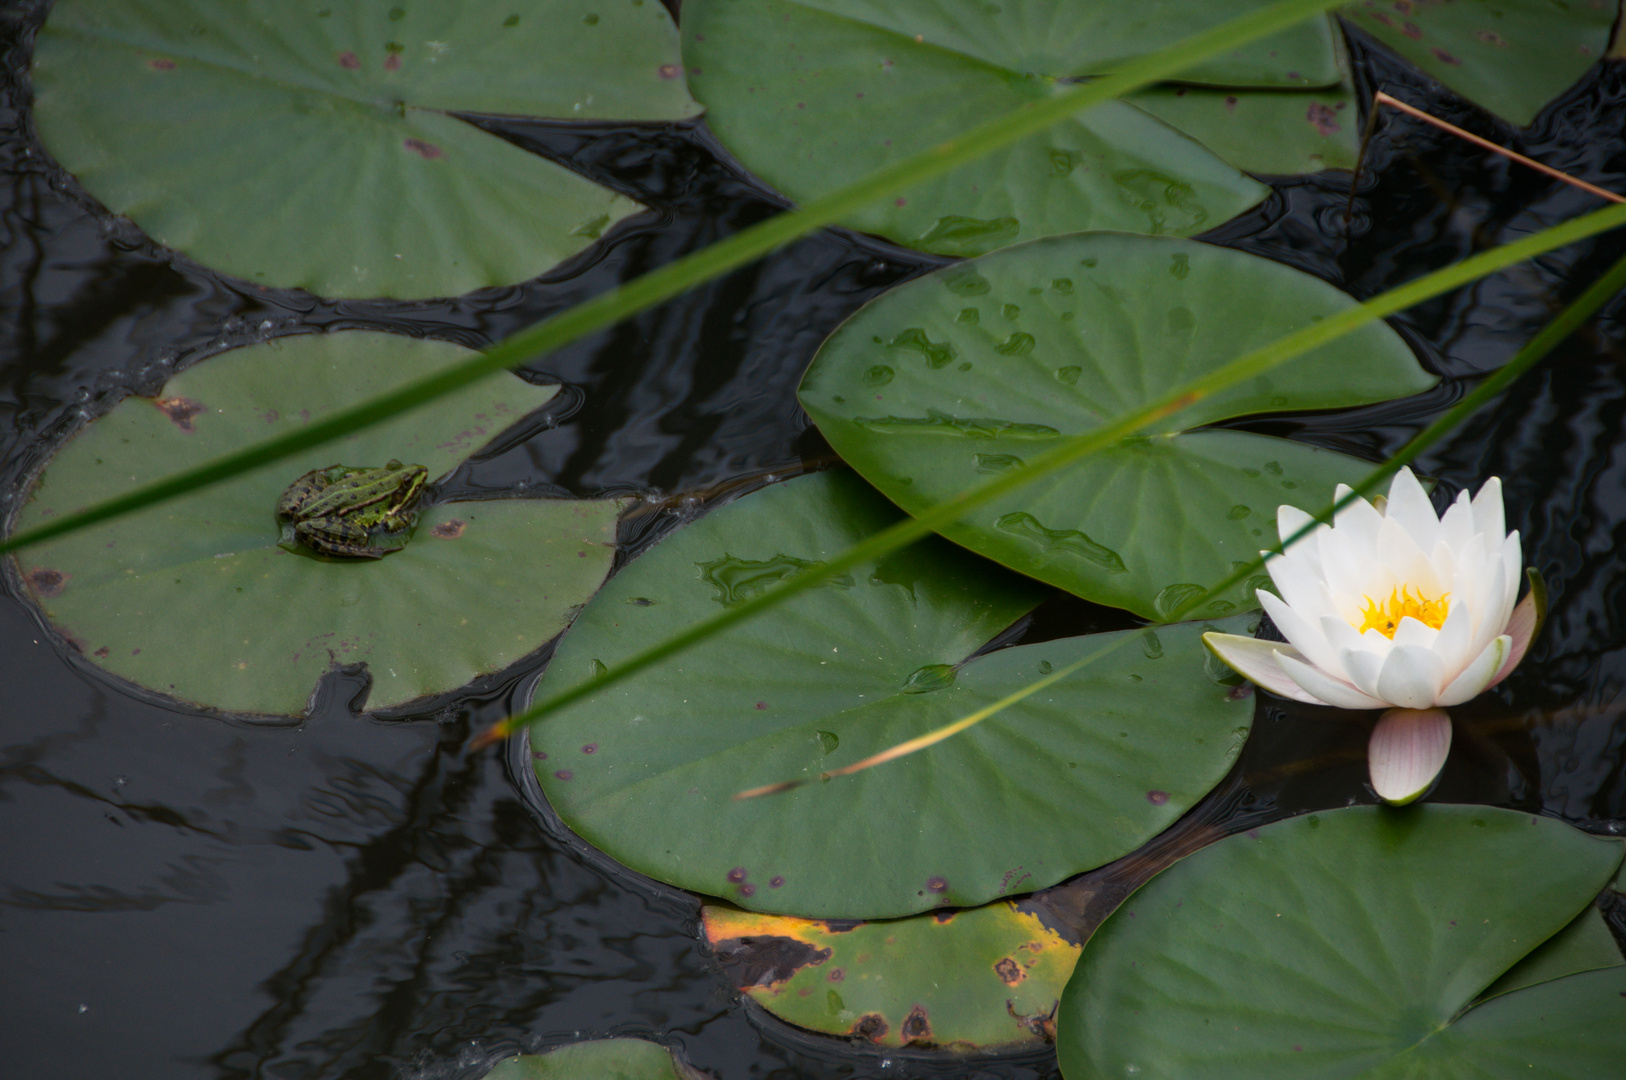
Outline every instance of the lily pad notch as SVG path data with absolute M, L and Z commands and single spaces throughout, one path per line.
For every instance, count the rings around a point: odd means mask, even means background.
M 368 708 L 392 708 L 424 696 L 449 691 L 518 660 L 551 639 L 601 583 L 611 564 L 620 501 L 512 499 L 412 505 L 417 527 L 395 537 L 402 547 L 378 558 L 325 558 L 284 548 L 277 512 L 291 481 L 313 470 L 371 476 L 393 459 L 412 462 L 436 479 L 552 397 L 557 390 L 504 374 L 323 447 L 126 517 L 26 549 L 18 557 L 19 571 L 45 616 L 66 640 L 104 670 L 161 694 L 229 714 L 301 714 L 320 676 L 333 668 L 365 663 L 372 680 Z M 206 359 L 169 380 L 159 398 L 130 397 L 77 433 L 48 461 L 15 525 L 19 530 L 284 432 L 467 358 L 470 351 L 449 343 L 360 330 L 272 340 Z M 378 523 L 387 529 L 402 524 L 387 514 Z

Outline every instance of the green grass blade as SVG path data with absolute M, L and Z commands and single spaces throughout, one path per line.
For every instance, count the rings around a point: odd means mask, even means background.
M 767 220 L 519 332 L 484 351 L 480 357 L 289 433 L 0 541 L 0 554 L 93 525 L 225 480 L 405 412 L 456 389 L 524 363 L 656 305 L 844 217 L 872 201 L 892 195 L 1036 133 L 1070 115 L 1174 75 L 1193 64 L 1289 26 L 1337 4 L 1340 0 L 1283 0 L 1127 64 L 1116 74 L 1068 88 L 971 129 L 954 139 L 874 173 L 856 183 Z
M 1615 205 L 1469 258 L 1388 291 L 1338 315 L 1294 333 L 1239 358 L 1200 379 L 1178 386 L 1141 408 L 1091 432 L 1072 438 L 1021 467 L 968 489 L 924 513 L 891 526 L 819 566 L 804 570 L 739 606 L 731 608 L 633 656 L 611 671 L 538 703 L 494 726 L 479 738 L 480 745 L 505 737 L 518 729 L 756 615 L 829 578 L 901 548 L 959 519 L 966 513 L 1109 445 L 1236 383 L 1254 377 L 1360 327 L 1517 262 L 1626 223 L 1626 205 Z
M 1516 356 L 1404 445 L 1397 453 L 1357 483 L 1347 495 L 1329 504 L 1310 522 L 1269 550 L 1276 555 L 1309 535 L 1320 524 L 1330 523 L 1337 511 L 1373 490 L 1518 379 L 1626 287 L 1626 257 L 1622 258 L 1533 338 Z M 857 762 L 804 779 L 774 784 L 734 794 L 736 800 L 780 793 L 812 783 L 862 771 L 912 754 L 950 738 L 1144 636 L 1123 636 L 970 714 Z M 1167 619 L 1146 628 L 1148 632 L 1181 619 L 1209 599 L 1262 570 L 1266 556 L 1261 556 L 1176 609 Z

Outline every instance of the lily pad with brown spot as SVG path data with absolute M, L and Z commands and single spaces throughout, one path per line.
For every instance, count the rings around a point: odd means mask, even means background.
M 676 32 L 665 6 L 653 0 L 514 0 L 500 5 L 376 0 L 294 4 L 276 0 L 58 0 L 39 35 L 33 63 L 34 113 L 44 147 L 110 210 L 128 216 L 159 242 L 258 285 L 303 288 L 325 296 L 418 298 L 454 295 L 533 278 L 578 252 L 640 205 L 458 118 L 458 114 L 504 114 L 566 120 L 672 121 L 698 113 L 681 76 Z
M 715 904 L 703 908 L 704 934 L 725 971 L 750 998 L 783 1020 L 814 1031 L 856 1037 L 887 1047 L 937 1047 L 967 1052 L 1041 1045 L 1053 1039 L 1056 1004 L 1082 949 L 1068 934 L 1004 900 L 986 907 L 879 922 L 835 922 L 754 913 Z
M 1521 127 L 1530 124 L 1542 107 L 1567 89 L 1605 55 L 1620 6 L 1612 0 L 1378 0 L 1361 0 L 1339 9 L 1343 17 L 1458 94 Z
M 597 588 L 610 566 L 619 502 L 517 499 L 430 505 L 405 549 L 376 560 L 324 560 L 282 549 L 274 510 L 292 479 L 328 465 L 379 466 L 392 459 L 425 466 L 437 479 L 557 391 L 500 374 L 389 422 L 176 500 L 21 551 L 17 562 L 32 596 L 65 639 L 104 670 L 162 694 L 235 714 L 297 714 L 305 708 L 320 675 L 334 667 L 365 663 L 373 681 L 368 707 L 384 708 L 455 688 L 532 652 L 564 627 L 571 613 Z M 354 331 L 274 340 L 212 357 L 172 378 L 158 398 L 132 397 L 81 430 L 48 462 L 15 526 L 21 530 L 291 429 L 465 358 L 469 351 L 448 343 Z

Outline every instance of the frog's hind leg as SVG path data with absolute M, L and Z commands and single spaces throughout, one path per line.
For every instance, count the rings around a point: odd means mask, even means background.
M 338 518 L 324 517 L 298 523 L 294 527 L 294 537 L 309 550 L 317 554 L 330 557 L 377 559 L 400 549 L 405 545 L 383 546 L 374 543 L 369 531 L 352 525 Z

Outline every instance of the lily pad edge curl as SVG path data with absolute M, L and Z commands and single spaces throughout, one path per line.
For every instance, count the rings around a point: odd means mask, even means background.
M 435 503 L 425 508 L 407 547 L 378 559 L 321 559 L 283 549 L 274 510 L 288 482 L 316 467 L 384 465 L 391 458 L 426 467 L 436 480 L 557 392 L 504 373 L 351 436 L 130 515 L 22 550 L 15 564 L 41 615 L 85 660 L 147 692 L 233 716 L 285 716 L 303 713 L 324 672 L 365 662 L 372 679 L 368 709 L 375 712 L 455 689 L 527 656 L 557 634 L 602 581 L 611 563 L 621 501 L 514 499 Z M 283 432 L 467 358 L 470 351 L 446 342 L 364 330 L 286 337 L 226 351 L 173 375 L 158 398 L 129 397 L 80 429 L 45 463 L 14 525 L 18 531 Z

